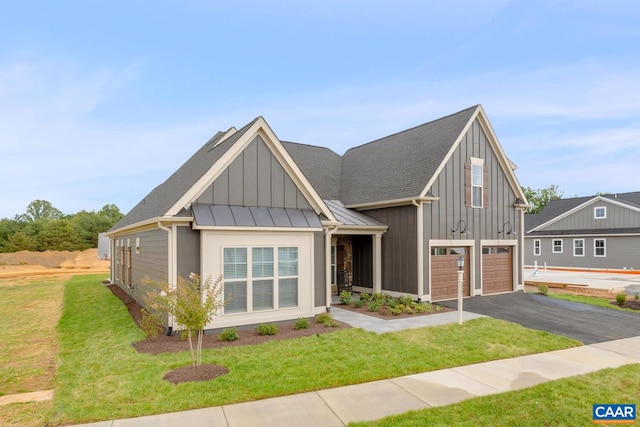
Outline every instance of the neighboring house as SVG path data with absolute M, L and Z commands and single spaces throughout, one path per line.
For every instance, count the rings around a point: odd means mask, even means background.
M 630 193 L 605 195 L 554 200 L 548 203 L 539 214 L 525 214 L 525 262 L 527 266 L 534 266 L 537 262 L 539 269 L 543 266 L 588 269 L 640 269 L 640 191 Z
M 232 298 L 207 328 L 217 328 L 309 317 L 327 310 L 337 283 L 346 280 L 353 290 L 413 296 L 416 300 L 431 301 L 457 298 L 457 259 L 464 257 L 464 295 L 471 296 L 519 290 L 523 285 L 523 212 L 528 206 L 514 172 L 515 166 L 507 159 L 481 105 L 348 150 L 343 157 L 326 148 L 280 141 L 261 116 L 242 128 L 219 132 L 170 177 L 152 191 L 109 231 L 112 242 L 112 280 L 139 301 L 144 290 L 144 278 L 172 283 L 194 271 L 205 278 L 223 276 L 225 296 Z

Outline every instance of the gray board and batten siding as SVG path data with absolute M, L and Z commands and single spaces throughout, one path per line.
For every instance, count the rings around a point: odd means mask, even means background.
M 621 229 L 640 228 L 640 212 L 618 204 L 603 200 L 598 200 L 569 215 L 534 233 L 550 235 L 557 231 L 564 232 L 575 230 L 608 230 Z M 595 219 L 594 208 L 606 207 L 606 217 Z
M 156 229 L 120 236 L 114 239 L 118 242 L 112 258 L 115 269 L 112 273 L 115 283 L 133 297 L 138 303 L 143 304 L 143 295 L 152 288 L 145 283 L 148 280 L 158 282 L 168 282 L 168 234 L 162 230 Z M 129 246 L 131 251 L 131 278 L 127 279 L 126 274 L 121 273 L 121 269 L 129 267 L 127 263 L 128 259 L 127 253 Z M 140 243 L 139 250 L 135 247 L 138 238 Z
M 325 278 L 326 280 L 325 273 L 326 273 L 325 266 L 325 236 L 323 231 L 314 232 L 314 258 L 312 262 L 314 263 L 314 287 L 313 285 L 314 294 L 315 307 L 324 307 L 328 306 L 326 295 Z
M 445 240 L 454 239 L 475 240 L 475 258 L 472 262 L 477 266 L 481 265 L 482 252 L 480 248 L 480 240 L 518 240 L 521 236 L 521 212 L 514 207 L 517 196 L 514 192 L 479 122 L 475 120 L 429 190 L 438 200 L 423 205 L 424 237 L 423 263 L 425 267 L 425 276 L 424 292 L 428 294 L 429 262 L 429 240 Z M 483 159 L 486 169 L 485 198 L 483 208 L 474 208 L 465 205 L 465 181 L 464 164 L 469 162 L 471 157 Z M 470 233 L 462 236 L 458 232 L 452 235 L 451 230 L 455 228 L 459 220 L 464 220 Z M 475 268 L 475 289 L 481 289 L 481 268 Z M 518 235 L 499 233 L 507 221 Z M 519 268 L 516 279 L 521 284 L 520 269 Z M 518 258 L 523 256 L 522 248 L 519 248 Z
M 534 266 L 536 261 L 540 270 L 544 268 L 546 262 L 546 267 L 556 267 L 590 269 L 631 269 L 640 270 L 640 257 L 638 248 L 640 248 L 640 235 L 630 236 L 603 235 L 541 237 L 528 237 L 525 242 L 525 258 L 527 266 Z M 605 239 L 605 256 L 594 256 L 595 239 Z M 574 243 L 576 239 L 584 240 L 584 256 L 574 256 Z M 553 240 L 562 240 L 562 253 L 553 253 Z M 537 239 L 541 243 L 541 256 L 534 256 L 534 243 Z
M 310 204 L 265 143 L 260 136 L 256 137 L 238 156 L 197 199 L 195 203 L 252 207 L 275 207 L 305 209 L 312 209 Z
M 408 294 L 418 294 L 417 284 L 418 280 L 418 269 L 416 253 L 417 243 L 417 209 L 414 205 L 403 206 L 362 211 L 365 214 L 384 224 L 390 226 L 381 241 L 382 290 L 398 292 Z

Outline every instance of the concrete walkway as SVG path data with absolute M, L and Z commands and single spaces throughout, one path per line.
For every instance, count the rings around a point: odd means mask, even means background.
M 369 421 L 414 410 L 451 404 L 475 397 L 517 390 L 549 381 L 640 362 L 640 336 L 562 350 L 493 361 L 354 385 L 261 400 L 194 410 L 86 424 L 82 426 L 111 427 L 157 427 L 178 425 L 236 427 L 244 426 L 287 427 L 324 427 L 343 426 L 354 421 Z M 458 321 L 458 312 L 451 312 L 386 321 L 332 306 L 331 313 L 335 319 L 377 333 L 383 333 L 409 328 L 439 325 Z M 463 312 L 464 320 L 483 316 Z
M 331 315 L 335 319 L 356 328 L 360 328 L 372 332 L 380 333 L 393 332 L 407 329 L 431 326 L 436 326 L 458 322 L 459 314 L 457 311 L 451 311 L 427 315 L 402 318 L 400 319 L 386 320 L 333 306 L 331 308 Z M 463 321 L 465 321 L 486 316 L 479 314 L 463 311 Z

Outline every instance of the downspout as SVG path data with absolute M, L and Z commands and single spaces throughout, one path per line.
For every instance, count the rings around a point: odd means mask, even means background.
M 175 283 L 173 283 L 173 245 L 172 238 L 173 236 L 172 229 L 162 225 L 161 221 L 158 221 L 157 224 L 158 228 L 167 232 L 168 253 L 168 281 L 170 287 L 175 287 Z M 166 336 L 170 336 L 173 330 L 174 320 L 173 316 L 169 315 L 167 321 L 168 325 L 167 326 Z
M 423 253 L 424 244 L 423 227 L 424 227 L 423 220 L 423 208 L 422 203 L 419 203 L 417 199 L 413 199 L 412 203 L 417 209 L 417 265 L 418 269 L 417 273 L 418 281 L 418 286 L 417 293 L 418 301 L 422 300 L 424 289 L 424 276 Z
M 331 229 L 327 228 L 325 232 L 325 278 L 326 308 L 327 312 L 330 312 L 331 300 L 331 238 L 333 234 L 337 231 L 338 227 L 337 225 L 333 225 Z

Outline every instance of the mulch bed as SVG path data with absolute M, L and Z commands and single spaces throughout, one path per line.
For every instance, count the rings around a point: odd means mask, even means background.
M 625 303 L 621 307 L 640 311 L 640 300 L 635 300 L 631 299 L 631 300 L 628 298 Z M 614 301 L 613 300 L 612 304 L 616 305 L 618 304 Z
M 218 334 L 210 333 L 205 333 L 202 346 L 203 349 L 259 344 L 264 342 L 316 335 L 333 332 L 351 327 L 344 323 L 336 321 L 337 327 L 327 327 L 312 320 L 308 329 L 294 330 L 295 321 L 277 322 L 278 334 L 270 336 L 261 336 L 254 329 L 238 330 L 239 340 L 229 342 L 220 340 Z M 183 339 L 178 335 L 164 336 L 164 329 L 160 335 L 140 341 L 134 344 L 134 348 L 141 353 L 157 354 L 170 352 L 189 351 L 188 341 Z M 108 285 L 109 289 L 124 303 L 136 324 L 140 325 L 142 317 L 141 311 L 142 307 L 117 285 Z
M 278 322 L 278 334 L 269 336 L 261 336 L 254 329 L 238 330 L 239 339 L 235 341 L 220 341 L 218 334 L 205 333 L 202 344 L 202 349 L 220 348 L 247 345 L 254 345 L 270 341 L 282 340 L 307 336 L 319 335 L 349 328 L 351 327 L 344 323 L 336 321 L 336 327 L 327 327 L 312 320 L 308 329 L 294 330 L 295 321 L 285 322 Z M 165 374 L 164 379 L 176 384 L 184 382 L 199 381 L 208 381 L 227 373 L 229 369 L 219 365 L 204 364 L 198 367 L 187 366 L 176 369 Z M 180 338 L 179 334 L 166 337 L 164 327 L 159 335 L 152 338 L 147 338 L 132 345 L 139 352 L 143 353 L 158 354 L 170 352 L 189 351 L 189 342 Z M 141 306 L 122 289 L 116 285 L 107 285 L 113 294 L 123 302 L 135 323 L 140 327 L 142 317 Z
M 434 307 L 433 311 L 411 314 L 409 314 L 404 312 L 398 315 L 394 315 L 390 313 L 371 312 L 366 305 L 363 304 L 361 307 L 357 308 L 350 304 L 333 304 L 332 306 L 343 309 L 367 315 L 381 319 L 386 320 L 392 320 L 405 318 L 409 317 L 424 316 L 443 313 L 450 311 L 455 311 L 455 309 L 439 305 L 440 304 L 432 304 Z M 434 305 L 438 305 L 440 308 L 437 312 Z

